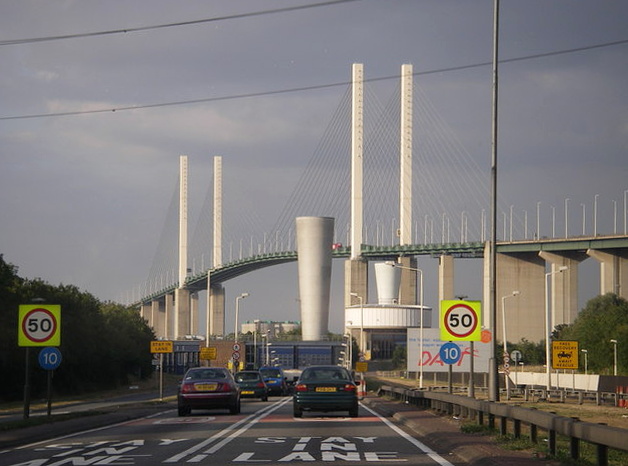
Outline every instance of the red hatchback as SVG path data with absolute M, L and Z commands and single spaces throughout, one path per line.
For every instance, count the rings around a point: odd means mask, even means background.
M 240 389 L 232 375 L 227 369 L 218 367 L 200 367 L 189 369 L 186 373 L 180 386 L 178 396 L 178 416 L 185 416 L 190 414 L 192 409 L 228 409 L 231 414 L 238 414 L 240 410 Z

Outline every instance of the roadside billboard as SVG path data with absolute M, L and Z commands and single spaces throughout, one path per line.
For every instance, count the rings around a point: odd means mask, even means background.
M 440 339 L 441 335 L 440 329 L 436 328 L 423 328 L 423 354 L 420 358 L 421 347 L 420 338 L 421 333 L 420 328 L 407 328 L 407 370 L 411 372 L 419 372 L 422 363 L 424 372 L 447 372 L 449 369 L 449 365 L 444 363 L 441 358 L 440 353 L 441 347 L 448 342 Z M 490 356 L 490 346 L 492 342 L 473 341 L 474 367 L 474 372 L 488 372 L 488 363 Z M 471 341 L 458 341 L 453 342 L 460 347 L 461 356 L 457 363 L 452 365 L 453 372 L 466 372 L 470 371 L 471 348 Z

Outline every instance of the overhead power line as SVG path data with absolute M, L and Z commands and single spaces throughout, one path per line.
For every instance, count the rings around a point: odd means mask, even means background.
M 188 26 L 220 21 L 240 19 L 307 9 L 329 6 L 344 3 L 353 2 L 362 0 L 331 0 L 325 2 L 282 8 L 237 14 L 194 20 L 130 28 L 71 34 L 20 39 L 4 40 L 0 40 L 0 46 L 6 46 L 28 44 L 82 38 L 122 34 L 176 27 Z
M 105 108 L 92 110 L 72 111 L 37 114 L 16 115 L 0 117 L 0 121 L 25 119 L 48 118 L 115 112 L 163 107 L 187 105 L 258 97 L 317 90 L 334 87 L 350 85 L 351 81 L 340 82 L 274 90 L 195 99 L 116 107 Z M 499 60 L 501 63 L 510 63 L 580 52 L 596 49 L 628 44 L 628 39 L 581 47 Z M 419 76 L 464 70 L 492 65 L 490 61 L 479 63 L 415 72 L 413 76 Z M 365 79 L 365 82 L 371 82 L 398 79 L 400 75 L 396 74 L 387 76 Z M 355 1 L 353 0 L 338 0 L 342 1 Z

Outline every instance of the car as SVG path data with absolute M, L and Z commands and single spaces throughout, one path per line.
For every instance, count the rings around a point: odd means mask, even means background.
M 263 401 L 268 401 L 268 388 L 264 380 L 262 375 L 259 371 L 249 370 L 236 372 L 234 376 L 236 382 L 239 386 L 241 391 L 241 396 L 242 398 L 246 397 L 259 398 Z
M 185 374 L 180 386 L 177 398 L 178 404 L 178 416 L 184 416 L 189 415 L 193 409 L 228 409 L 231 414 L 239 414 L 241 409 L 240 395 L 240 388 L 229 370 L 221 367 L 198 367 L 189 369 Z
M 350 417 L 358 417 L 358 386 L 360 382 L 354 380 L 350 372 L 345 368 L 338 366 L 312 366 L 304 369 L 294 388 L 293 399 L 293 414 L 295 418 L 301 418 L 304 411 L 318 411 L 322 412 L 343 411 L 348 411 Z
M 288 393 L 288 389 L 283 371 L 281 367 L 274 367 L 266 366 L 260 368 L 259 371 L 262 375 L 267 386 L 269 390 L 269 395 L 276 395 L 283 396 Z

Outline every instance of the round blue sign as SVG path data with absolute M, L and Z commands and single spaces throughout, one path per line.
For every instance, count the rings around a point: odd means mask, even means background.
M 62 360 L 62 356 L 60 351 L 55 347 L 44 347 L 40 352 L 38 357 L 39 363 L 42 368 L 46 370 L 53 370 L 59 367 Z
M 449 342 L 442 345 L 440 349 L 439 354 L 440 358 L 443 363 L 452 365 L 457 363 L 460 359 L 462 354 L 461 348 L 457 344 Z

